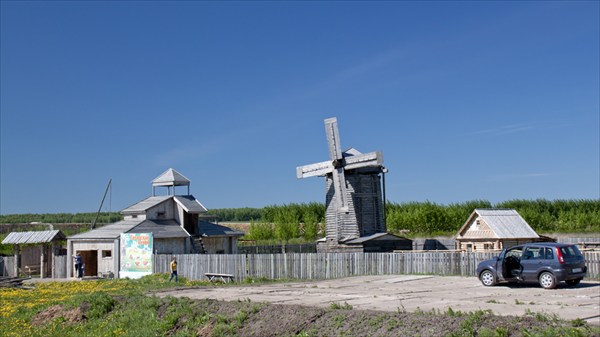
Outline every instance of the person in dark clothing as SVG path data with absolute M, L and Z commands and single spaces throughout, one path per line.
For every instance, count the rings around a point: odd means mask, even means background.
M 75 262 L 75 269 L 76 277 L 78 278 L 82 278 L 83 274 L 82 276 L 83 267 L 82 258 L 80 254 L 81 253 L 77 253 L 74 258 Z

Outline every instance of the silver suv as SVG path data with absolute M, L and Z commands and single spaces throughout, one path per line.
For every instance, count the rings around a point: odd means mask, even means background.
M 576 246 L 571 244 L 549 243 L 528 243 L 503 250 L 497 258 L 481 262 L 477 269 L 477 274 L 483 285 L 492 286 L 500 282 L 510 282 L 539 283 L 544 289 L 554 289 L 560 282 L 565 281 L 568 286 L 576 286 L 583 278 L 587 270 L 583 256 Z

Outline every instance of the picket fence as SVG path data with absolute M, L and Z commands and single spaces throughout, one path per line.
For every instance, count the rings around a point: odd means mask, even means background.
M 192 280 L 199 280 L 206 279 L 205 273 L 232 274 L 237 282 L 249 278 L 288 279 L 331 279 L 345 277 L 365 275 L 388 275 L 421 274 L 475 276 L 477 266 L 480 262 L 497 256 L 498 252 L 476 252 L 436 251 L 432 252 L 361 253 L 310 253 L 266 254 L 204 255 L 191 254 L 181 255 L 154 255 L 154 273 L 168 273 L 170 259 L 174 256 L 178 261 L 178 274 Z M 600 279 L 600 252 L 584 252 L 588 269 L 587 278 L 594 279 Z

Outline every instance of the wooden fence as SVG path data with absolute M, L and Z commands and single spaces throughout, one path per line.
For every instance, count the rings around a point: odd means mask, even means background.
M 295 279 L 328 279 L 364 275 L 387 275 L 422 274 L 475 276 L 477 265 L 482 261 L 492 258 L 499 254 L 492 252 L 460 252 L 456 251 L 410 252 L 394 253 L 315 253 L 301 254 L 297 253 L 279 254 L 195 255 L 177 255 L 179 275 L 194 280 L 206 279 L 205 273 L 220 273 L 234 275 L 235 279 L 240 281 L 246 278 Z M 588 267 L 587 278 L 594 279 L 600 279 L 600 252 L 583 252 Z M 174 255 L 154 255 L 154 273 L 168 273 L 170 258 Z
M 230 255 L 212 254 L 196 254 L 174 255 L 178 260 L 178 270 L 180 275 L 193 280 L 206 279 L 205 273 L 221 273 L 234 275 L 235 279 L 239 281 L 249 277 L 254 278 L 285 279 L 328 279 L 364 275 L 387 275 L 422 274 L 475 276 L 477 263 L 496 256 L 499 252 L 468 252 L 446 251 L 416 252 L 407 251 L 394 253 L 322 253 L 254 254 L 234 254 Z M 600 251 L 584 251 L 584 255 L 588 269 L 586 279 L 600 279 Z M 169 261 L 173 255 L 154 255 L 154 273 L 169 273 Z M 0 276 L 13 276 L 14 256 L 0 257 Z M 59 278 L 66 277 L 66 256 L 61 256 L 54 260 L 55 277 Z

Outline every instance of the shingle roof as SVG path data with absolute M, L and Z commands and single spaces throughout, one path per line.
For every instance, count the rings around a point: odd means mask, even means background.
M 164 172 L 158 177 L 153 180 L 152 183 L 153 186 L 187 186 L 190 184 L 190 180 L 175 170 L 170 168 Z
M 467 221 L 459 231 L 459 236 L 463 234 L 466 228 L 471 222 L 474 217 L 478 215 L 493 232 L 497 238 L 505 239 L 520 238 L 539 238 L 538 235 L 519 214 L 515 209 L 475 209 Z
M 363 243 L 369 241 L 378 239 L 383 238 L 390 240 L 409 240 L 409 239 L 392 234 L 388 233 L 376 233 L 371 235 L 357 238 L 346 241 L 343 243 L 350 244 L 356 244 Z
M 121 211 L 122 214 L 131 213 L 140 213 L 144 212 L 150 208 L 155 206 L 173 197 L 174 196 L 151 196 Z
M 244 232 L 235 230 L 225 226 L 220 225 L 205 221 L 198 221 L 199 225 L 200 233 L 204 236 L 214 237 L 219 236 L 242 236 L 245 234 Z
M 121 233 L 127 232 L 145 220 L 140 219 L 135 220 L 125 220 L 94 229 L 87 232 L 81 233 L 68 237 L 68 239 L 114 239 L 119 238 Z
M 192 196 L 188 196 L 175 196 L 174 199 L 185 211 L 192 214 L 201 213 L 207 212 L 207 209 L 197 200 Z
M 127 233 L 153 233 L 153 237 L 158 239 L 165 238 L 185 238 L 190 236 L 176 221 L 172 220 L 144 220 L 143 222 L 128 231 Z
M 2 241 L 2 244 L 25 244 L 46 243 L 54 241 L 65 240 L 66 238 L 64 234 L 59 230 L 51 230 L 49 231 L 39 231 L 17 232 L 13 232 L 9 233 L 7 237 Z

